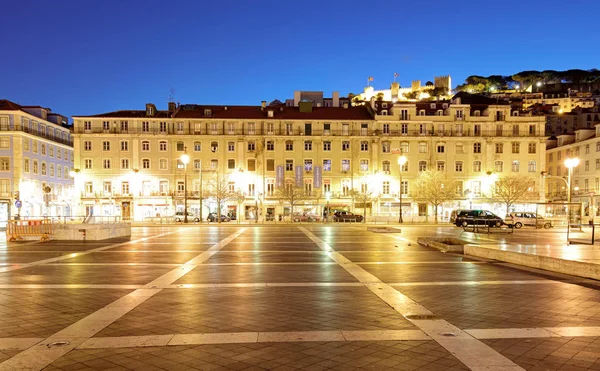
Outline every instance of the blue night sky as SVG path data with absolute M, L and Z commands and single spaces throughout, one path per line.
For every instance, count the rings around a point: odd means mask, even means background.
M 526 0 L 484 1 L 480 0 L 378 1 L 246 1 L 242 0 L 198 1 L 23 1 L 4 2 L 0 33 L 3 37 L 2 79 L 0 85 L 0 97 L 25 105 L 41 105 L 68 116 L 99 113 L 122 109 L 144 109 L 144 103 L 156 103 L 159 109 L 166 109 L 171 87 L 175 90 L 175 100 L 184 103 L 243 105 L 257 105 L 263 100 L 292 98 L 294 90 L 323 90 L 328 97 L 335 90 L 342 95 L 361 92 L 370 75 L 376 88 L 387 88 L 397 71 L 401 86 L 408 86 L 411 80 L 419 79 L 424 83 L 437 75 L 451 74 L 454 87 L 470 75 L 511 74 L 524 70 L 563 69 L 600 67 L 599 28 L 600 0 Z

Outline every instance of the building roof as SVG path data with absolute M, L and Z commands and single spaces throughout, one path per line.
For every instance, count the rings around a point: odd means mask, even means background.
M 179 106 L 173 115 L 174 118 L 187 119 L 201 118 L 208 119 L 254 119 L 261 120 L 265 119 L 284 120 L 371 120 L 374 118 L 366 107 L 313 107 L 311 112 L 300 112 L 299 107 L 290 107 L 282 105 L 276 106 L 270 106 L 263 108 L 260 106 L 226 106 L 186 104 Z M 107 113 L 92 115 L 82 115 L 73 117 L 100 117 L 123 118 L 144 118 L 148 117 L 145 110 L 122 110 Z M 167 118 L 171 117 L 168 111 L 157 111 L 153 118 Z M 268 117 L 268 111 L 273 111 L 273 117 Z
M 4 100 L 0 100 L 0 110 L 21 110 L 21 106 L 11 101 L 3 99 Z

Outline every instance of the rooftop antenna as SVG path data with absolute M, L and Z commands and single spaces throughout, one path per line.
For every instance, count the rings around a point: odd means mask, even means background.
M 171 86 L 170 88 L 169 95 L 169 102 L 174 102 L 175 88 L 174 90 Z

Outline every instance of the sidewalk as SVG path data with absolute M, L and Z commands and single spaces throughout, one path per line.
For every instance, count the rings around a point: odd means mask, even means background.
M 464 255 L 476 256 L 481 258 L 492 259 L 524 266 L 546 270 L 559 273 L 600 280 L 600 246 L 590 245 L 570 245 L 564 244 L 547 245 L 549 244 L 540 245 L 504 244 L 469 244 L 464 246 Z

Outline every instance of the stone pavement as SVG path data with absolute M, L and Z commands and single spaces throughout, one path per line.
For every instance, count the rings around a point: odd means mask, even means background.
M 227 224 L 219 226 L 134 227 L 131 241 L 26 243 L 0 246 L 0 370 L 188 370 L 525 370 L 600 370 L 600 292 L 596 281 L 532 269 L 526 269 L 493 260 L 442 253 L 416 245 L 417 236 L 459 236 L 459 228 L 430 226 L 404 226 L 401 234 L 368 232 L 363 225 L 309 225 L 256 226 Z M 460 237 L 475 244 L 504 245 L 552 243 L 560 237 L 556 231 L 530 231 L 524 233 L 489 235 L 464 234 Z

